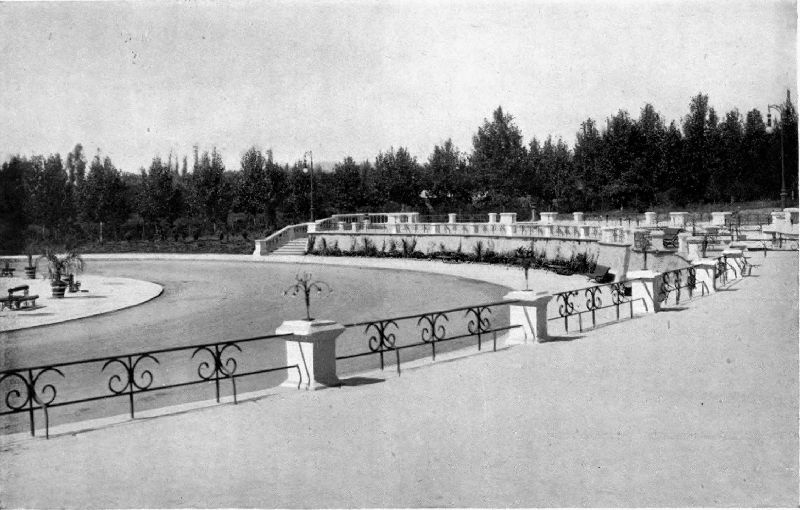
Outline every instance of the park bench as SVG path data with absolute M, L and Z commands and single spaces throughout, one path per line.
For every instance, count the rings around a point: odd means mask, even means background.
M 613 274 L 610 271 L 610 267 L 598 264 L 595 267 L 594 271 L 587 276 L 589 281 L 593 281 L 599 284 L 610 282 L 613 278 Z
M 0 277 L 13 277 L 15 268 L 11 267 L 10 267 L 7 262 L 4 266 L 4 267 L 0 268 Z
M 0 299 L 0 311 L 4 308 L 15 309 L 19 310 L 23 307 L 30 308 L 36 306 L 35 302 L 39 295 L 29 295 L 29 286 L 27 285 L 20 286 L 8 289 L 8 296 Z

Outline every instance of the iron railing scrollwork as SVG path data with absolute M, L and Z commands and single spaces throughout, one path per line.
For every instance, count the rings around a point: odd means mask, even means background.
M 696 269 L 692 266 L 663 273 L 661 276 L 661 281 L 657 298 L 661 303 L 667 303 L 671 295 L 675 295 L 675 305 L 680 304 L 682 292 L 683 288 L 687 290 L 690 301 L 697 286 Z M 707 289 L 703 285 L 701 288 L 701 295 L 705 295 Z
M 642 305 L 646 307 L 646 302 L 641 298 L 636 300 L 632 299 L 630 289 L 630 282 L 622 281 L 555 293 L 555 304 L 557 308 L 558 316 L 548 317 L 548 321 L 557 320 L 563 320 L 566 333 L 570 328 L 570 319 L 577 318 L 579 332 L 584 331 L 583 314 L 589 314 L 591 318 L 591 327 L 596 327 L 600 320 L 597 315 L 598 311 L 614 308 L 616 320 L 621 320 L 621 308 L 626 305 L 629 310 L 629 318 L 634 317 L 634 301 L 641 301 Z
M 234 348 L 241 352 L 243 351 L 237 344 L 230 342 L 222 344 L 216 344 L 212 346 L 206 346 L 198 347 L 192 354 L 193 359 L 198 353 L 205 352 L 211 355 L 213 366 L 207 361 L 203 361 L 198 365 L 197 372 L 199 378 L 206 381 L 214 381 L 215 385 L 216 401 L 220 403 L 220 389 L 219 382 L 220 378 L 230 378 L 233 390 L 234 402 L 237 403 L 236 382 L 234 374 L 238 366 L 236 359 L 231 354 L 223 360 L 224 351 L 230 348 Z
M 5 404 L 11 411 L 2 414 L 9 414 L 21 412 L 28 412 L 31 434 L 35 436 L 35 416 L 34 411 L 38 408 L 42 409 L 45 419 L 46 438 L 49 438 L 49 419 L 48 406 L 52 404 L 57 396 L 57 390 L 53 384 L 46 384 L 37 392 L 37 387 L 40 377 L 51 372 L 64 377 L 63 372 L 55 367 L 46 367 L 33 369 L 24 369 L 16 371 L 8 371 L 0 375 L 0 384 L 7 380 L 16 379 L 21 382 L 24 394 L 20 392 L 16 387 L 12 387 L 5 395 Z
M 283 334 L 266 336 L 157 350 L 59 363 L 41 366 L 0 371 L 0 388 L 5 388 L 4 408 L 0 408 L 0 416 L 12 415 L 25 412 L 29 413 L 30 435 L 36 436 L 35 411 L 42 410 L 45 420 L 45 435 L 49 438 L 51 409 L 123 397 L 127 397 L 130 417 L 135 418 L 136 394 L 214 382 L 216 401 L 220 402 L 220 379 L 230 379 L 232 384 L 232 395 L 234 403 L 238 403 L 236 378 L 281 371 L 297 370 L 299 378 L 298 389 L 304 378 L 298 365 L 267 367 L 255 366 L 253 370 L 239 373 L 237 360 L 233 357 L 234 351 L 242 352 L 241 344 L 271 340 L 291 336 Z M 154 372 L 157 366 L 164 367 L 164 354 L 189 353 L 188 360 L 195 360 L 197 356 L 203 354 L 210 355 L 211 360 L 201 360 L 196 370 L 197 378 L 170 383 L 166 374 L 162 384 L 156 385 L 156 376 Z M 99 394 L 80 385 L 81 381 L 92 377 L 92 366 L 98 366 L 98 374 L 110 373 L 104 388 Z M 66 397 L 62 397 L 53 381 L 43 385 L 39 381 L 45 374 L 62 376 Z M 181 364 L 187 360 L 180 357 Z M 67 368 L 75 370 L 74 374 Z
M 135 418 L 134 403 L 134 394 L 140 392 L 147 391 L 152 385 L 154 378 L 152 372 L 148 369 L 142 370 L 139 374 L 139 383 L 136 379 L 136 371 L 138 364 L 144 360 L 150 360 L 158 364 L 160 363 L 153 355 L 144 353 L 136 356 L 132 355 L 117 358 L 113 358 L 106 361 L 101 368 L 101 373 L 114 364 L 119 364 L 124 370 L 124 379 L 118 374 L 112 374 L 109 379 L 107 387 L 111 394 L 120 396 L 128 394 L 129 400 L 129 411 L 131 419 Z
M 522 326 L 509 326 L 492 328 L 488 317 L 492 312 L 491 307 L 513 304 L 517 301 L 504 301 L 444 310 L 344 325 L 347 328 L 363 328 L 362 334 L 367 337 L 368 351 L 336 357 L 337 361 L 377 354 L 379 358 L 381 371 L 385 369 L 385 352 L 394 351 L 397 375 L 401 375 L 401 361 L 400 354 L 401 350 L 424 346 L 430 346 L 432 359 L 436 360 L 438 344 L 456 340 L 477 337 L 480 351 L 482 338 L 489 334 L 493 334 L 493 351 L 497 351 L 497 334 Z M 469 319 L 466 324 L 466 332 L 448 336 L 448 325 L 453 326 L 450 319 L 455 312 L 465 312 L 464 319 Z M 409 321 L 417 331 L 415 336 L 409 333 L 408 337 L 412 338 L 416 336 L 419 340 L 399 345 L 398 336 L 400 328 L 398 324 L 402 321 Z
M 471 307 L 466 310 L 465 317 L 472 316 L 467 325 L 468 332 L 477 336 L 478 342 L 478 350 L 480 351 L 482 347 L 482 336 L 491 330 L 491 324 L 490 319 L 485 315 L 492 314 L 490 306 L 474 306 L 476 307 Z M 495 334 L 493 350 L 496 350 L 496 336 Z

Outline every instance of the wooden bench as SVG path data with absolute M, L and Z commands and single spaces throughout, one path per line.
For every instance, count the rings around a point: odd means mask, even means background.
M 599 284 L 610 282 L 613 278 L 613 274 L 610 271 L 610 267 L 602 265 L 596 265 L 594 271 L 587 276 L 589 281 L 593 281 Z
M 0 311 L 4 308 L 15 309 L 20 310 L 23 306 L 26 308 L 31 308 L 36 306 L 35 300 L 40 297 L 37 295 L 29 295 L 29 285 L 23 285 L 17 287 L 8 289 L 8 297 L 0 298 Z
M 9 266 L 5 266 L 5 267 L 0 268 L 0 277 L 13 277 L 14 275 L 15 268 Z

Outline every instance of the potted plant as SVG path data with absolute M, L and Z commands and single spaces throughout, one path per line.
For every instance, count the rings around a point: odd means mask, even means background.
M 51 283 L 52 297 L 57 298 L 63 298 L 65 291 L 68 286 L 68 282 L 62 280 L 62 275 L 83 270 L 84 266 L 84 262 L 79 253 L 74 250 L 69 250 L 63 253 L 60 253 L 53 249 L 47 249 L 43 256 L 48 261 L 51 277 Z
M 36 265 L 38 261 L 34 261 L 34 255 L 37 251 L 37 246 L 32 240 L 25 244 L 24 252 L 27 257 L 27 266 L 24 268 L 25 274 L 28 279 L 36 279 Z

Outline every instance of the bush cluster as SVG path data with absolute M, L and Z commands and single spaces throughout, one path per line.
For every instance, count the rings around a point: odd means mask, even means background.
M 337 240 L 331 246 L 325 237 L 320 237 L 318 244 L 315 236 L 309 236 L 307 253 L 311 255 L 345 257 L 406 258 L 428 260 L 440 260 L 457 263 L 484 263 L 554 271 L 560 274 L 590 274 L 595 268 L 596 263 L 593 258 L 584 253 L 573 254 L 568 257 L 561 256 L 558 252 L 554 257 L 548 258 L 545 252 L 535 250 L 532 242 L 530 247 L 519 247 L 514 252 L 498 253 L 482 241 L 478 241 L 471 252 L 463 251 L 460 243 L 456 251 L 446 249 L 444 244 L 440 244 L 437 250 L 425 253 L 417 249 L 417 240 L 402 238 L 397 242 L 393 237 L 388 242 L 384 241 L 379 249 L 370 237 L 364 237 L 358 247 L 354 239 L 348 249 L 341 249 Z

